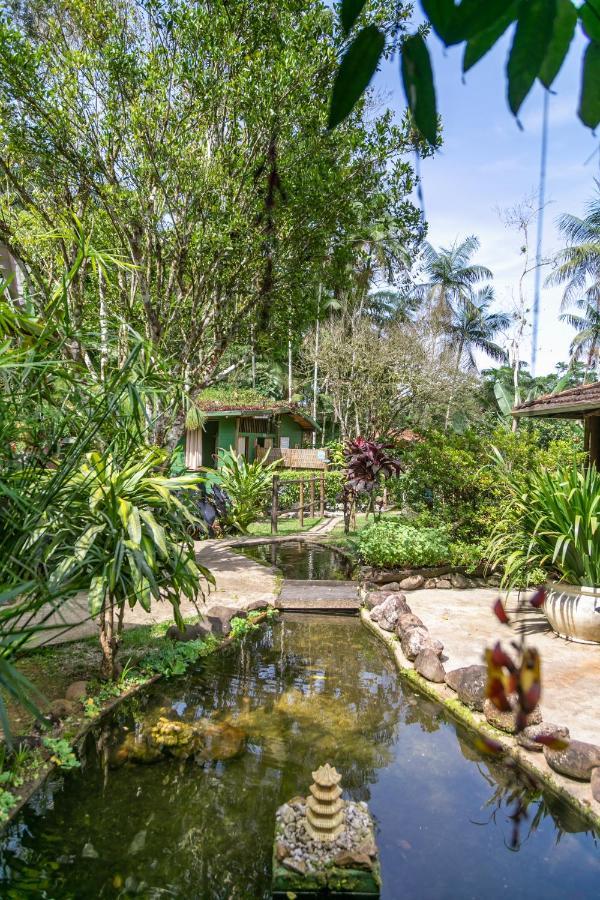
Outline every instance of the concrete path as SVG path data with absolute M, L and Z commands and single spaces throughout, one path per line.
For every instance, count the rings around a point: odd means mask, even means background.
M 552 632 L 542 612 L 531 609 L 516 622 L 515 629 L 519 634 L 525 633 L 528 643 L 538 649 L 542 660 L 542 709 L 545 720 L 554 724 L 563 724 L 570 728 L 572 738 L 600 744 L 600 645 L 577 644 L 560 638 Z M 483 650 L 499 640 L 508 648 L 512 632 L 505 626 L 501 625 L 492 612 L 492 606 L 498 596 L 498 590 L 479 589 L 465 590 L 421 590 L 407 593 L 406 598 L 413 612 L 421 618 L 434 637 L 443 642 L 446 671 L 463 666 L 482 663 Z M 506 610 L 515 612 L 516 596 L 510 596 Z

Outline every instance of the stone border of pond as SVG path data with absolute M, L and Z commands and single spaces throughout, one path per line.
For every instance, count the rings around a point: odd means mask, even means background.
M 71 746 L 79 753 L 86 738 L 93 729 L 97 726 L 122 703 L 166 677 L 161 672 L 148 677 L 129 688 L 102 707 L 97 715 L 85 722 L 70 740 Z M 51 775 L 59 771 L 61 767 L 58 763 L 48 760 L 45 765 L 41 774 L 29 783 L 25 782 L 19 790 L 19 798 L 17 804 L 9 812 L 5 821 L 0 824 L 0 835 L 20 813 Z M 252 621 L 252 625 L 260 625 L 269 619 L 270 615 L 276 614 L 280 611 L 270 605 L 266 605 L 264 611 L 259 613 Z M 223 638 L 208 655 L 212 655 L 226 649 L 238 639 L 234 634 Z M 63 731 L 55 736 L 60 737 L 64 735 Z
M 490 725 L 484 714 L 472 709 L 460 700 L 446 682 L 436 682 L 427 679 L 417 672 L 413 664 L 404 654 L 399 640 L 396 634 L 382 628 L 371 617 L 370 611 L 364 605 L 359 612 L 362 624 L 383 642 L 395 663 L 400 675 L 408 680 L 416 689 L 441 705 L 452 717 L 470 730 L 501 745 L 503 752 L 550 791 L 564 800 L 600 834 L 600 803 L 593 798 L 591 782 L 575 780 L 562 775 L 550 768 L 542 753 L 527 750 L 518 744 L 515 737 Z

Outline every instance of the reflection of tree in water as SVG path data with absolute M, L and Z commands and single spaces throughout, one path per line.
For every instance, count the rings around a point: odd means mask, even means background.
M 477 767 L 482 777 L 490 787 L 490 795 L 484 806 L 485 817 L 471 824 L 500 826 L 503 819 L 510 821 L 510 838 L 505 843 L 508 849 L 518 852 L 547 818 L 551 818 L 555 833 L 555 843 L 558 844 L 565 833 L 593 833 L 582 818 L 563 798 L 543 790 L 542 786 L 533 776 L 521 769 L 511 760 L 502 761 L 492 757 L 482 760 L 481 755 L 473 746 L 465 732 L 457 729 L 457 740 L 464 758 L 477 763 Z

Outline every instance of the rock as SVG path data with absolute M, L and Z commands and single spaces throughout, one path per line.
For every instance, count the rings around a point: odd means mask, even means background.
M 368 610 L 373 610 L 377 606 L 384 602 L 386 598 L 385 594 L 380 591 L 371 591 L 366 595 L 364 603 Z
M 68 686 L 65 694 L 65 698 L 70 701 L 82 701 L 86 697 L 88 681 L 77 681 Z
M 437 588 L 438 583 L 438 579 L 434 578 L 430 578 L 425 580 L 423 587 L 425 589 L 433 589 Z
M 568 728 L 548 723 L 539 723 L 541 724 L 530 725 L 524 728 L 516 737 L 517 743 L 527 749 L 533 751 L 542 752 L 544 746 L 534 739 L 543 736 L 555 736 L 562 739 L 569 739 L 570 735 Z
M 509 711 L 502 711 L 497 708 L 490 699 L 485 699 L 483 706 L 483 711 L 486 718 L 489 723 L 499 729 L 511 734 L 516 733 L 516 714 L 513 710 Z M 527 717 L 527 727 L 538 726 L 542 723 L 541 707 L 537 706 Z M 516 695 L 509 695 L 508 699 L 514 709 L 517 699 Z
M 394 581 L 386 584 L 382 586 L 383 589 L 390 592 L 395 592 L 400 590 L 401 586 L 398 582 Z
M 485 698 L 485 689 L 487 677 L 487 668 L 482 665 L 473 665 L 453 670 L 447 673 L 445 679 L 447 686 L 456 691 L 461 701 L 471 708 L 482 712 Z
M 419 653 L 414 662 L 415 670 L 429 681 L 437 683 L 443 683 L 445 679 L 445 670 L 436 653 L 432 650 L 426 648 Z
M 412 575 L 402 580 L 399 585 L 400 589 L 404 590 L 411 591 L 419 589 L 423 587 L 425 583 L 425 578 L 421 575 Z
M 436 588 L 439 589 L 449 589 L 453 586 L 452 585 L 451 581 L 447 579 L 438 579 L 437 581 Z
M 469 587 L 469 581 L 462 573 L 456 573 L 451 576 L 451 584 L 453 588 L 458 589 L 465 589 Z
M 74 715 L 78 712 L 79 705 L 72 700 L 64 699 L 58 699 L 51 702 L 48 708 L 48 715 L 54 719 L 63 719 L 69 716 Z
M 282 861 L 283 866 L 293 871 L 303 875 L 307 872 L 307 866 L 305 862 L 299 859 L 294 858 L 290 856 L 286 856 Z
M 544 755 L 548 763 L 555 771 L 572 778 L 585 781 L 590 781 L 593 768 L 600 767 L 600 746 L 580 741 L 572 740 L 564 750 L 553 750 L 544 746 Z
M 245 603 L 243 608 L 246 613 L 253 611 L 266 610 L 269 606 L 268 602 L 258 599 Z M 244 616 L 241 617 L 244 618 Z
M 600 767 L 597 767 L 592 770 L 591 777 L 591 784 L 592 794 L 595 800 L 600 804 Z
M 333 860 L 333 864 L 341 868 L 362 869 L 371 870 L 373 867 L 373 862 L 368 853 L 361 852 L 358 849 L 354 850 L 343 851 L 335 856 Z
M 277 841 L 275 847 L 275 852 L 277 860 L 281 862 L 289 855 L 289 850 L 287 846 L 281 841 Z
M 443 645 L 431 637 L 428 630 L 424 627 L 414 627 L 403 632 L 400 639 L 403 654 L 410 660 L 414 660 L 423 650 L 428 649 L 432 651 L 437 655 L 441 654 L 443 650 Z
M 397 625 L 399 616 L 410 610 L 403 594 L 394 594 L 389 596 L 372 610 L 370 616 L 372 621 L 376 622 L 383 630 L 390 631 L 394 631 Z
M 238 755 L 244 749 L 246 734 L 240 727 L 224 722 L 214 722 L 210 720 L 200 720 L 198 726 L 203 742 L 203 746 L 195 758 L 202 760 L 223 760 L 230 759 Z
M 294 811 L 289 804 L 284 804 L 278 811 L 278 816 L 285 825 L 292 824 L 295 820 L 296 817 Z
M 501 580 L 501 576 L 498 574 L 492 574 L 487 577 L 486 582 L 488 586 L 496 587 L 500 586 Z
M 202 639 L 210 633 L 210 628 L 200 623 L 186 625 L 182 632 L 177 625 L 170 626 L 166 633 L 166 638 L 174 641 L 183 642 L 188 642 L 194 640 Z
M 416 627 L 425 627 L 421 619 L 417 616 L 410 612 L 408 612 L 400 615 L 398 619 L 397 629 L 398 635 L 400 638 L 402 633 Z
M 231 621 L 234 617 L 245 618 L 248 616 L 246 611 L 223 605 L 218 604 L 209 608 L 206 614 L 206 617 L 211 626 L 213 633 L 221 635 L 228 635 L 231 629 Z

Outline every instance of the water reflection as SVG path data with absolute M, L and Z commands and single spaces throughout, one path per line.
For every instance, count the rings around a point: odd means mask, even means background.
M 509 886 L 513 897 L 539 896 L 542 884 L 544 897 L 589 896 L 600 875 L 598 846 L 582 820 L 496 762 L 482 759 L 463 732 L 456 732 L 441 708 L 404 687 L 382 647 L 355 619 L 297 616 L 250 636 L 243 645 L 207 660 L 198 674 L 158 685 L 146 698 L 137 698 L 92 738 L 83 771 L 54 781 L 9 831 L 2 853 L 3 897 L 99 897 L 268 898 L 275 807 L 308 787 L 311 770 L 327 759 L 342 773 L 347 798 L 369 801 L 377 822 L 384 883 L 382 897 L 390 899 L 406 894 L 421 898 L 504 897 Z M 230 759 L 164 756 L 148 765 L 128 761 L 115 767 L 115 747 L 160 718 L 182 723 L 206 722 L 242 730 L 244 750 Z M 509 852 L 512 823 L 509 818 L 516 797 L 525 797 L 528 817 L 517 854 Z
M 283 542 L 268 543 L 238 547 L 236 551 L 258 562 L 277 567 L 286 578 L 304 580 L 348 580 L 352 578 L 354 567 L 352 561 L 333 548 L 319 545 L 308 541 L 290 540 Z

